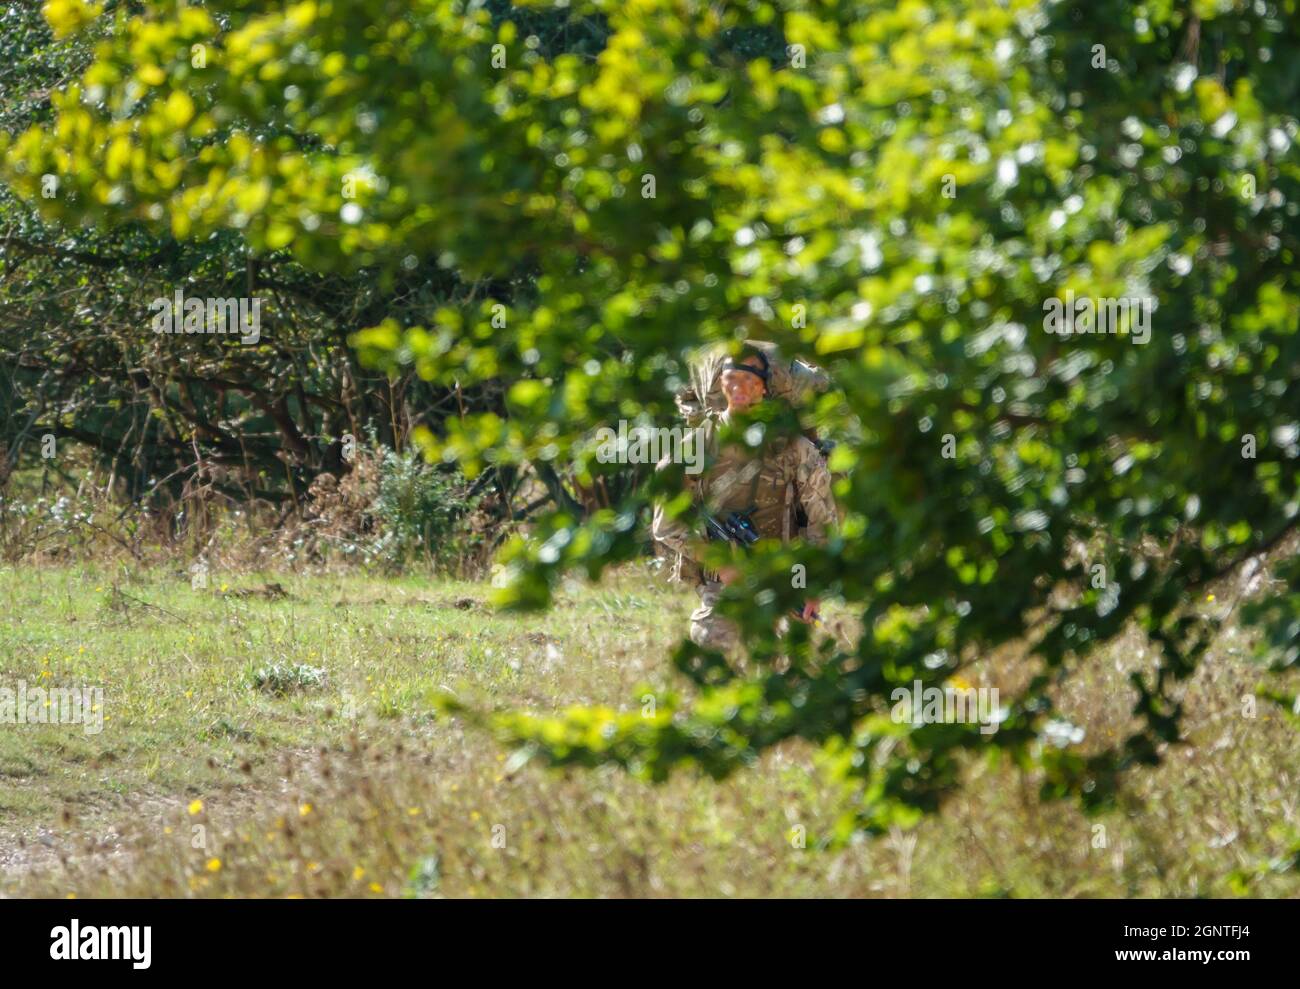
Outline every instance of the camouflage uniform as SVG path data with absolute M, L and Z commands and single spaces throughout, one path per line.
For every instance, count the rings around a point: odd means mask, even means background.
M 770 442 L 761 459 L 734 445 L 719 451 L 718 429 L 729 420 L 726 411 L 716 416 L 708 416 L 699 428 L 709 466 L 695 478 L 687 477 L 697 496 L 715 516 L 732 511 L 748 512 L 757 531 L 763 538 L 776 538 L 786 542 L 799 537 L 820 546 L 825 540 L 825 528 L 839 520 L 830 490 L 831 478 L 825 462 L 815 445 L 804 436 Z M 700 646 L 724 652 L 732 652 L 740 645 L 738 631 L 732 622 L 713 613 L 723 588 L 722 582 L 701 574 L 698 590 L 702 603 L 691 615 L 690 639 Z M 694 544 L 700 538 L 679 519 L 667 519 L 662 505 L 655 506 L 652 537 L 693 564 Z M 796 509 L 801 507 L 807 519 L 806 529 L 797 530 Z
M 727 404 L 720 382 L 721 371 L 729 353 L 728 345 L 719 343 L 699 349 L 687 364 L 689 384 L 678 390 L 674 399 L 679 412 L 689 426 L 698 427 L 726 412 Z M 768 362 L 767 399 L 782 401 L 797 409 L 814 393 L 826 391 L 831 381 L 825 371 L 800 359 L 788 362 L 776 345 L 768 341 L 745 339 L 746 348 L 763 352 Z M 670 563 L 670 581 L 700 584 L 704 580 L 702 572 L 693 559 L 669 546 L 666 555 Z M 805 435 L 814 442 L 818 440 L 815 430 L 805 429 Z

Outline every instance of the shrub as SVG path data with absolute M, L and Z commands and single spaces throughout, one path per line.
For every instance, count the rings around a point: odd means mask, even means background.
M 258 667 L 249 673 L 248 680 L 253 688 L 277 696 L 282 696 L 298 691 L 318 688 L 324 686 L 328 678 L 325 670 L 306 664 L 287 664 L 275 663 Z
M 405 565 L 415 558 L 422 558 L 432 565 L 449 564 L 461 559 L 477 540 L 463 526 L 476 504 L 461 474 L 430 466 L 416 451 L 400 453 L 389 450 L 384 453 L 380 471 L 378 492 L 373 504 L 373 512 L 381 528 L 377 547 L 380 558 L 393 567 Z

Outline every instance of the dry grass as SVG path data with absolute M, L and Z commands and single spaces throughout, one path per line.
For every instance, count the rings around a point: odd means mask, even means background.
M 817 778 L 808 748 L 790 743 L 719 786 L 686 772 L 655 788 L 612 771 L 562 774 L 514 764 L 491 740 L 431 715 L 430 692 L 450 688 L 537 710 L 577 703 L 637 704 L 639 685 L 678 686 L 663 657 L 684 628 L 688 600 L 637 569 L 599 587 L 568 587 L 553 613 L 504 617 L 485 607 L 486 585 L 332 575 L 212 574 L 206 590 L 169 571 L 65 567 L 0 571 L 0 682 L 103 684 L 107 721 L 97 736 L 73 726 L 0 726 L 0 891 L 7 895 L 382 896 L 1226 896 L 1229 874 L 1281 855 L 1296 831 L 1300 733 L 1266 707 L 1244 718 L 1241 701 L 1259 676 L 1236 632 L 1226 634 L 1187 690 L 1189 744 L 1131 780 L 1123 810 L 1090 821 L 1070 805 L 1038 803 L 1034 782 L 1001 765 L 972 764 L 966 790 L 920 828 L 831 851 L 817 848 L 850 798 Z M 1059 698 L 1063 710 L 1093 738 L 1123 729 L 1129 703 L 1124 671 L 1143 661 L 1141 641 L 1129 638 L 1079 670 Z M 1250 887 L 1256 896 L 1300 895 L 1298 874 L 1266 871 Z M 971 679 L 1007 683 L 1023 660 L 1005 655 Z M 258 689 L 258 671 L 302 668 L 322 674 L 285 677 L 277 690 Z M 283 596 L 243 592 L 279 583 Z M 793 847 L 797 828 L 807 834 L 807 848 Z

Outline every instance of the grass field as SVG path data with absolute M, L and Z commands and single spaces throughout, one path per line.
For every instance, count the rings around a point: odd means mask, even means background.
M 486 604 L 488 585 L 355 576 L 215 575 L 199 590 L 180 572 L 65 567 L 0 570 L 0 684 L 103 686 L 103 731 L 72 725 L 0 725 L 0 895 L 386 896 L 1153 896 L 1230 895 L 1234 870 L 1259 872 L 1245 888 L 1254 896 L 1300 896 L 1300 874 L 1266 867 L 1285 853 L 1300 826 L 1300 732 L 1262 702 L 1256 718 L 1244 717 L 1241 699 L 1260 677 L 1235 626 L 1224 633 L 1186 693 L 1189 744 L 1170 751 L 1163 766 L 1133 776 L 1122 809 L 1091 821 L 1069 805 L 1038 803 L 1033 780 L 983 763 L 971 767 L 967 790 L 921 827 L 830 851 L 816 847 L 850 798 L 818 780 L 808 748 L 792 743 L 718 786 L 685 772 L 657 788 L 612 771 L 562 773 L 514 764 L 492 739 L 432 715 L 430 694 L 445 689 L 543 711 L 574 703 L 636 704 L 639 684 L 680 687 L 664 657 L 684 628 L 690 599 L 637 568 L 601 585 L 567 587 L 553 613 L 530 616 L 496 615 Z M 1120 730 L 1128 714 L 1126 672 L 1144 660 L 1137 637 L 1119 643 L 1073 679 L 1061 705 L 1092 739 Z M 1017 657 L 994 657 L 979 677 L 1014 678 Z M 807 835 L 805 849 L 790 840 L 799 828 Z

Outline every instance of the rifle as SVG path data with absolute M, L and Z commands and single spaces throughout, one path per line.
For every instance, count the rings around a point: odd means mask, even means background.
M 747 549 L 761 538 L 748 513 L 737 511 L 731 511 L 724 517 L 718 518 L 707 512 L 702 513 L 706 534 L 710 540 L 731 542 L 743 549 Z M 798 620 L 803 621 L 802 613 L 797 609 L 791 609 L 790 614 Z M 814 612 L 810 623 L 818 624 L 819 615 Z
M 732 511 L 720 520 L 706 512 L 703 516 L 707 537 L 712 540 L 732 542 L 741 547 L 746 548 L 756 542 L 760 536 L 747 513 Z

